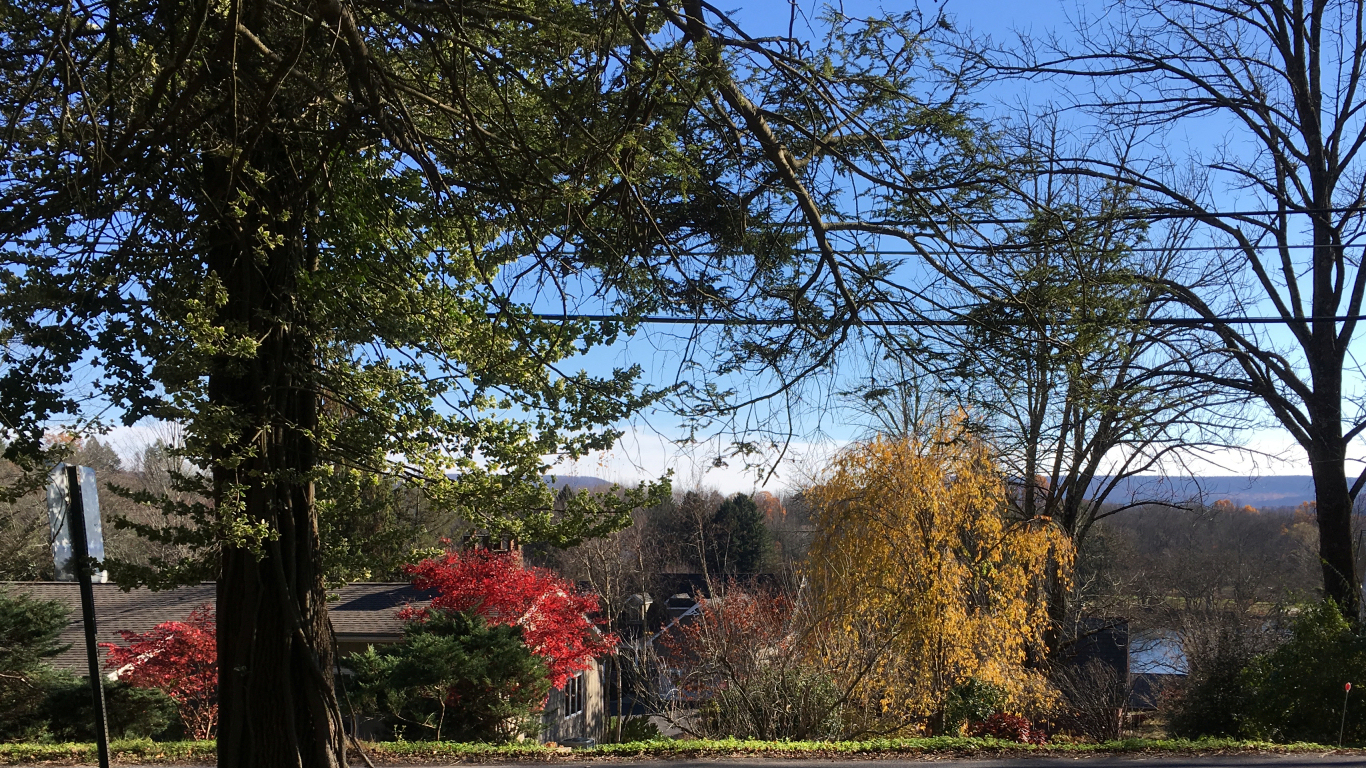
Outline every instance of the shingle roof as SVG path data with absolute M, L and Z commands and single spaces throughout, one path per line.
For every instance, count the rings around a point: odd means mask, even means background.
M 215 604 L 216 585 L 212 582 L 155 592 L 144 588 L 125 592 L 113 584 L 94 584 L 97 641 L 121 643 L 120 629 L 142 634 L 166 621 L 184 621 L 198 606 Z M 423 607 L 429 605 L 434 592 L 418 590 L 408 583 L 355 583 L 329 593 L 337 598 L 329 602 L 329 613 L 338 642 L 393 642 L 401 638 L 403 625 L 396 615 L 399 609 L 408 604 Z M 71 647 L 52 659 L 53 666 L 83 675 L 87 669 L 78 585 L 71 582 L 0 582 L 0 592 L 28 594 L 33 598 L 63 603 L 70 609 L 70 621 L 60 639 Z
M 403 623 L 395 616 L 402 607 L 410 605 L 420 608 L 429 606 L 437 590 L 419 590 L 409 583 L 354 583 L 341 588 L 336 594 L 338 600 L 329 602 L 329 613 L 338 642 L 355 641 L 359 642 L 396 641 L 402 637 Z

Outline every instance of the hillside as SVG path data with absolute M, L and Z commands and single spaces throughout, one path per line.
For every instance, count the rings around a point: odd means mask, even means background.
M 1256 507 L 1292 507 L 1315 498 L 1312 477 L 1304 475 L 1291 476 L 1212 476 L 1193 478 L 1166 478 L 1154 476 L 1143 476 L 1126 479 L 1111 495 L 1107 501 L 1114 503 L 1148 500 L 1182 500 L 1203 497 L 1206 503 L 1228 499 L 1240 505 L 1246 504 Z

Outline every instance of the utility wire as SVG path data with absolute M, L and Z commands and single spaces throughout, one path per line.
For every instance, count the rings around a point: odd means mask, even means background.
M 1366 214 L 1366 205 L 1314 209 L 1309 208 L 1281 211 L 1273 210 L 1217 211 L 1164 211 L 1134 212 L 1084 216 L 1052 216 L 1051 218 L 1061 223 L 1195 219 L 1212 219 L 1238 217 L 1277 216 L 1307 216 L 1339 213 Z M 891 219 L 864 221 L 856 220 L 831 220 L 824 222 L 830 234 L 837 235 L 841 233 L 876 234 L 861 231 L 859 227 L 881 227 L 885 228 L 934 226 L 942 228 L 947 227 L 1040 223 L 1051 216 L 1045 211 L 1034 217 L 1026 218 L 964 218 L 949 220 L 903 220 Z M 95 236 L 87 239 L 89 243 L 116 245 L 124 243 L 122 238 Z M 809 229 L 807 222 L 774 222 L 774 227 L 785 228 Z M 46 244 L 42 238 L 18 240 L 22 244 L 32 247 Z M 1295 248 L 1338 247 L 1333 244 L 1287 246 Z M 1256 248 L 1274 248 L 1279 246 L 1267 245 Z
M 1035 244 L 976 245 L 953 250 L 938 248 L 928 248 L 921 250 L 888 249 L 851 246 L 841 250 L 858 251 L 869 255 L 910 256 L 925 254 L 937 256 L 953 256 L 968 252 L 975 254 L 994 252 L 998 253 L 1035 252 L 1045 247 L 1067 246 L 1071 243 L 1060 241 Z M 1243 246 L 1231 244 L 1198 246 L 1151 246 L 1116 248 L 1126 253 L 1167 253 L 1223 251 L 1239 251 L 1246 250 Z M 1322 244 L 1302 244 L 1281 246 L 1272 244 L 1251 246 L 1251 250 L 1308 250 L 1318 248 L 1366 248 L 1366 242 L 1357 244 L 1344 245 Z M 819 248 L 793 249 L 793 252 L 806 255 L 820 255 Z
M 669 316 L 647 316 L 632 318 L 619 315 L 532 313 L 526 317 L 542 321 L 583 322 L 616 322 L 640 324 L 713 326 L 790 326 L 800 324 L 837 323 L 846 321 L 827 318 L 811 321 L 800 321 L 790 318 L 693 318 Z M 1197 327 L 1218 323 L 1230 325 L 1286 325 L 1299 322 L 1312 323 L 1321 321 L 1344 322 L 1356 322 L 1366 320 L 1366 315 L 1287 319 L 1279 317 L 1227 317 L 1214 319 L 1169 317 L 1153 318 L 1132 321 L 1136 324 L 1156 326 Z M 855 319 L 852 324 L 873 327 L 968 327 L 989 326 L 1028 327 L 1038 325 L 1038 322 L 1022 319 L 1009 319 L 986 321 L 958 319 Z M 497 312 L 487 312 L 488 319 L 496 319 L 502 315 Z
M 833 220 L 825 223 L 835 231 L 854 230 L 861 226 L 887 227 L 924 226 L 930 224 L 941 226 L 965 226 L 1044 223 L 1050 218 L 1063 223 L 1122 221 L 1147 221 L 1181 219 L 1243 218 L 1265 216 L 1294 216 L 1344 213 L 1351 214 L 1366 213 L 1366 206 L 1325 207 L 1284 210 L 1203 211 L 1138 211 L 1088 216 L 1052 216 L 1045 210 L 1035 217 L 1023 218 L 1001 218 L 963 219 L 937 222 L 893 219 L 869 221 L 857 221 Z M 793 221 L 789 226 L 805 228 L 806 224 Z

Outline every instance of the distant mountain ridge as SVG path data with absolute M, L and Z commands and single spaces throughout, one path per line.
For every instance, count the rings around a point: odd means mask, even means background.
M 1140 476 L 1128 478 L 1121 482 L 1106 500 L 1110 503 L 1126 503 L 1148 499 L 1157 500 L 1188 500 L 1202 497 L 1206 505 L 1222 499 L 1227 499 L 1237 504 L 1258 507 L 1293 507 L 1316 498 L 1312 478 L 1306 475 L 1282 476 L 1213 476 L 1190 478 L 1169 478 L 1154 476 Z M 1092 489 L 1099 488 L 1104 480 L 1093 481 Z
M 1209 476 L 1193 478 L 1171 478 L 1156 476 L 1138 476 L 1124 479 L 1106 500 L 1110 503 L 1128 503 L 1132 501 L 1183 501 L 1203 497 L 1205 503 L 1210 504 L 1221 499 L 1227 499 L 1237 504 L 1258 507 L 1292 507 L 1315 499 L 1312 477 L 1307 475 L 1289 476 Z M 593 476 L 557 475 L 543 478 L 557 489 L 568 485 L 572 491 L 604 492 L 611 488 L 612 482 Z M 1105 480 L 1097 479 L 1091 487 L 1096 490 Z
M 576 492 L 582 490 L 593 492 L 600 492 L 609 490 L 614 483 L 592 476 L 564 475 L 544 476 L 543 480 L 557 489 L 568 485 L 571 491 Z

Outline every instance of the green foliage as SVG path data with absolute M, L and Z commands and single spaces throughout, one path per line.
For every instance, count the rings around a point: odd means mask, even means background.
M 1189 679 L 1179 697 L 1167 710 L 1169 731 L 1174 736 L 1182 738 L 1215 737 L 1236 737 L 1244 731 L 1239 716 L 1245 716 L 1251 703 L 1249 693 L 1244 684 L 1242 666 L 1230 665 L 1213 669 L 1198 678 Z
M 51 738 L 76 741 L 93 739 L 94 706 L 88 681 L 52 669 L 45 661 L 67 648 L 59 639 L 68 622 L 68 610 L 59 603 L 0 593 L 0 714 L 0 740 Z M 162 691 L 136 688 L 120 681 L 105 684 L 107 718 L 112 738 L 131 738 L 163 735 L 179 719 L 175 705 Z
M 120 681 L 105 684 L 104 693 L 109 736 L 118 739 L 129 739 L 179 736 L 178 729 L 180 719 L 176 703 L 162 690 L 135 687 Z M 67 678 L 49 690 L 45 704 L 49 731 L 54 738 L 64 741 L 94 741 L 95 708 L 88 678 Z
M 333 465 L 322 475 L 317 483 L 319 530 L 324 573 L 330 583 L 341 584 L 357 581 L 404 581 L 403 565 L 422 559 L 414 551 L 437 547 L 440 539 L 435 530 L 441 517 L 420 491 L 394 478 Z
M 1322 751 L 1322 745 L 1301 743 L 1281 745 L 1249 740 L 1221 739 L 1184 740 L 1129 739 L 1096 743 L 1049 743 L 1044 745 L 1028 744 L 988 737 L 956 737 L 941 736 L 918 738 L 879 738 L 845 741 L 769 741 L 731 738 L 713 739 L 662 740 L 599 745 L 590 754 L 607 758 L 648 757 L 664 758 L 760 755 L 775 756 L 809 756 L 939 755 L 944 756 L 1026 752 L 1058 755 L 1097 754 L 1157 754 L 1304 753 Z M 555 754 L 543 746 L 530 744 L 492 745 L 445 742 L 390 742 L 370 745 L 371 753 L 399 761 L 405 758 L 455 758 L 524 757 L 528 762 L 543 760 Z M 583 754 L 577 752 L 568 760 L 580 760 Z
M 885 738 L 832 742 L 802 741 L 762 741 L 731 739 L 654 740 L 600 745 L 591 754 L 607 758 L 634 757 L 702 757 L 738 755 L 870 756 L 875 755 L 943 755 L 1026 752 L 1057 755 L 1102 754 L 1287 754 L 1322 752 L 1323 745 L 1304 743 L 1284 744 L 1232 739 L 1130 739 L 1100 743 L 1027 745 L 990 738 L 933 737 L 900 739 Z M 405 741 L 366 744 L 368 754 L 399 763 L 448 759 L 476 762 L 495 757 L 545 762 L 557 753 L 544 746 L 529 742 L 500 745 L 471 743 Z M 111 741 L 111 754 L 122 763 L 157 764 L 213 761 L 215 741 L 156 742 L 142 739 Z M 29 765 L 37 763 L 88 764 L 94 761 L 97 749 L 92 743 L 0 744 L 0 765 Z M 584 754 L 578 751 L 569 759 L 580 760 Z
M 647 742 L 660 740 L 664 738 L 657 727 L 648 717 L 638 716 L 634 717 L 627 717 L 621 725 L 621 737 L 618 743 Z M 618 716 L 611 716 L 608 720 L 604 733 L 606 738 L 616 739 Z
M 115 763 L 161 764 L 212 763 L 216 749 L 215 741 L 156 742 L 144 739 L 110 740 L 110 753 Z M 28 765 L 36 763 L 73 764 L 89 765 L 97 763 L 97 746 L 91 742 L 42 743 L 26 742 L 0 745 L 0 765 Z
M 0 742 L 42 740 L 49 738 L 49 713 L 45 705 L 47 692 L 67 682 L 70 677 L 57 672 L 46 665 L 41 665 L 19 676 L 9 677 L 0 672 L 0 731 Z
M 355 673 L 353 705 L 359 713 L 382 716 L 395 732 L 407 737 L 483 742 L 507 742 L 535 727 L 531 716 L 540 710 L 549 688 L 545 663 L 524 644 L 520 626 L 489 626 L 476 613 L 433 611 L 426 621 L 409 624 L 403 642 L 353 655 L 345 662 Z
M 290 76 L 271 80 L 258 46 L 247 46 L 237 67 L 199 71 L 200 62 L 221 58 L 205 40 L 238 33 L 231 13 L 189 2 L 120 5 L 119 40 L 137 40 L 125 55 L 108 56 L 82 44 L 69 52 L 100 76 L 74 90 L 100 101 L 99 116 L 77 108 L 89 130 L 148 149 L 123 158 L 103 197 L 68 197 L 66 171 L 98 164 L 42 107 L 65 100 L 43 55 L 21 55 L 0 73 L 0 112 L 23 127 L 10 155 L 0 190 L 51 204 L 2 221 L 11 271 L 1 322 L 26 344 L 0 375 L 7 418 L 78 407 L 67 395 L 69 365 L 81 359 L 100 395 L 129 423 L 145 418 L 182 422 L 189 469 L 171 492 L 137 495 L 175 524 L 122 523 L 146 538 L 195 552 L 110 569 L 123 583 L 197 581 L 218 552 L 240 547 L 260 555 L 289 528 L 248 505 L 261 486 L 327 484 L 338 466 L 411 481 L 443 512 L 516 539 L 566 544 L 621 528 L 639 501 L 668 491 L 654 483 L 641 496 L 573 498 L 559 508 L 544 481 L 548 455 L 573 459 L 611 446 L 619 433 L 610 425 L 656 401 L 663 394 L 641 384 L 639 365 L 591 374 L 565 362 L 617 339 L 624 324 L 537 319 L 534 293 L 502 283 L 502 272 L 537 266 L 559 279 L 619 281 L 625 291 L 635 284 L 625 265 L 656 242 L 655 227 L 634 227 L 599 202 L 636 174 L 673 180 L 684 172 L 671 107 L 642 108 L 651 86 L 602 78 L 633 45 L 633 34 L 660 27 L 658 10 L 644 27 L 622 24 L 612 3 L 558 0 L 515 4 L 507 17 L 433 6 L 363 23 L 368 49 L 351 54 L 320 40 L 296 14 L 265 2 L 253 5 L 250 39 L 271 49 L 300 52 Z M 420 106 L 387 101 L 363 118 L 316 93 L 371 81 L 348 70 L 361 60 L 376 72 L 400 70 L 427 89 Z M 11 50 L 42 51 L 63 11 L 44 0 L 13 0 L 0 15 L 0 31 Z M 498 103 L 505 107 L 471 118 L 501 148 L 490 156 L 449 104 Z M 260 453 L 254 436 L 284 434 L 265 425 L 284 423 L 306 449 Z M 354 541 L 340 541 L 327 552 L 336 568 L 360 572 Z M 391 30 L 412 23 L 432 31 L 432 48 Z M 113 223 L 127 214 L 143 222 L 131 238 Z M 167 21 L 203 15 L 197 32 Z M 44 376 L 16 382 L 29 363 Z M 48 164 L 70 151 L 71 166 Z M 326 527 L 346 540 L 347 527 Z
M 1335 745 L 1342 722 L 1345 683 L 1366 681 L 1366 639 L 1342 615 L 1333 600 L 1305 607 L 1293 625 L 1290 639 L 1274 650 L 1255 659 L 1242 676 L 1242 683 L 1249 690 L 1250 705 L 1245 714 L 1234 712 L 1241 719 L 1244 735 L 1275 741 L 1311 741 Z M 1356 701 L 1348 700 L 1344 742 L 1354 744 L 1366 743 L 1366 707 L 1358 696 Z
M 43 706 L 45 692 L 58 681 L 59 676 L 46 664 L 46 660 L 59 653 L 66 647 L 58 641 L 67 624 L 67 610 L 59 603 L 32 599 L 28 596 L 0 593 L 0 714 L 0 740 L 30 738 L 46 729 L 46 713 Z
M 771 563 L 773 555 L 772 535 L 765 524 L 764 517 L 751 497 L 742 493 L 723 501 L 711 521 L 706 553 L 708 570 L 714 576 L 727 576 L 762 573 Z
M 49 658 L 66 649 L 59 639 L 68 622 L 68 610 L 58 602 L 37 600 L 25 595 L 11 595 L 0 592 L 0 673 L 7 674 L 24 673 L 33 669 Z
M 1007 702 L 1007 692 L 1000 686 L 974 678 L 970 678 L 950 689 L 945 700 L 943 733 L 955 735 L 960 733 L 964 727 L 972 723 L 985 721 L 992 715 L 1003 710 Z

